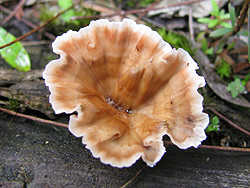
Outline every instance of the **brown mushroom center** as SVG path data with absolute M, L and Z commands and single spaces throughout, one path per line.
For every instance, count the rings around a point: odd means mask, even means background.
M 110 98 L 107 98 L 106 100 L 108 104 L 114 108 L 115 110 L 122 111 L 126 111 L 126 113 L 131 114 L 132 112 L 133 111 L 129 109 L 125 109 L 120 105 L 114 101 Z

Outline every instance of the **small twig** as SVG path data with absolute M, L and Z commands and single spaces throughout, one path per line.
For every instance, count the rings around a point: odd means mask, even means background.
M 13 17 L 19 10 L 23 5 L 24 4 L 26 0 L 21 0 L 16 7 L 12 12 L 12 13 L 7 16 L 2 22 L 1 24 L 4 24 L 5 23 Z
M 23 17 L 20 21 L 32 28 L 35 29 L 37 26 L 31 22 L 27 20 L 24 18 Z M 11 11 L 10 10 L 6 8 L 1 5 L 0 6 L 0 10 L 6 13 L 7 14 L 11 14 Z M 44 35 L 53 40 L 55 40 L 56 37 L 53 35 L 45 31 L 44 34 Z
M 250 132 L 247 131 L 237 125 L 231 121 L 221 114 L 212 108 L 207 108 L 222 119 L 224 120 L 231 125 L 242 132 L 248 135 L 249 136 L 250 136 Z
M 117 7 L 114 1 L 113 0 L 109 0 L 109 1 L 111 4 L 113 9 L 117 9 Z
M 137 9 L 125 11 L 121 10 L 121 12 L 117 13 L 108 14 L 104 15 L 85 16 L 78 16 L 80 17 L 76 16 L 71 19 L 73 20 L 82 19 L 91 19 L 103 17 L 109 17 L 118 15 L 123 16 L 127 15 L 128 14 L 145 13 L 146 13 L 152 10 L 157 10 L 167 8 L 178 6 L 188 5 L 204 1 L 209 1 L 207 0 L 190 0 L 192 1 L 187 1 L 174 4 L 165 6 L 164 7 L 156 8 L 148 7 L 150 8 L 141 9 Z
M 174 7 L 179 6 L 188 5 L 204 1 L 208 1 L 206 0 L 192 0 L 190 1 L 186 1 L 170 5 L 165 6 L 158 8 L 151 8 L 153 7 L 144 9 L 137 9 L 128 11 L 124 11 L 127 13 L 125 14 L 141 13 L 147 12 L 153 10 L 157 10 L 161 9 Z
M 199 148 L 197 149 L 207 149 L 218 150 L 229 151 L 244 152 L 250 152 L 250 148 L 244 148 L 228 147 L 219 146 L 205 145 L 201 145 L 197 147 Z M 164 141 L 164 145 L 170 145 L 175 146 L 171 141 Z
M 0 4 L 0 10 L 8 14 L 9 14 L 13 13 L 11 11 Z
M 0 111 L 3 111 L 4 112 L 15 116 L 24 118 L 39 122 L 41 122 L 47 124 L 55 125 L 56 126 L 68 128 L 68 125 L 66 124 L 61 123 L 48 120 L 46 120 L 44 119 L 31 116 L 19 113 L 9 110 L 5 109 L 0 107 Z
M 115 12 L 117 12 L 118 15 L 122 17 L 124 17 L 119 13 L 122 12 L 122 8 L 121 10 L 120 8 L 116 6 L 115 2 L 113 0 L 109 0 Z
M 73 8 L 74 4 L 73 5 L 63 11 L 62 11 L 59 13 L 54 17 L 50 19 L 40 26 L 39 26 L 31 31 L 22 36 L 17 38 L 13 41 L 4 45 L 0 46 L 0 49 L 4 48 L 13 44 L 19 41 L 24 38 L 25 38 L 30 35 L 44 27 L 44 26 L 48 24 L 57 18 L 64 13 L 72 8 Z
M 22 42 L 20 43 L 24 46 L 34 46 L 39 45 L 50 44 L 53 42 L 51 41 L 46 41 L 42 40 L 40 41 L 34 41 Z
M 242 128 L 237 125 L 231 121 L 221 114 L 212 108 L 207 108 L 214 113 L 222 119 L 224 120 L 235 128 L 248 135 L 249 136 L 250 136 L 250 132 L 249 132 Z
M 32 28 L 33 29 L 34 29 L 38 26 L 34 24 L 28 20 L 27 20 L 23 18 L 20 20 L 25 24 Z M 55 40 L 56 37 L 52 34 L 46 31 L 44 31 L 43 35 L 44 33 L 44 37 L 45 36 L 52 40 Z
M 215 146 L 205 145 L 201 145 L 197 148 L 210 149 L 216 150 L 231 151 L 246 152 L 250 152 L 250 148 L 243 148 L 229 147 Z
M 156 1 L 149 6 L 149 8 L 153 9 L 155 5 L 159 2 L 161 1 L 159 0 Z M 141 16 L 140 14 L 136 21 L 142 20 L 140 19 L 147 14 L 145 11 L 145 13 L 141 13 Z
M 194 35 L 193 22 L 193 18 L 192 7 L 189 7 L 189 28 L 190 38 L 193 43 L 194 41 Z
M 137 177 L 141 174 L 141 172 L 148 166 L 145 166 L 142 168 L 136 173 L 134 177 L 124 184 L 121 188 L 125 188 L 126 187 Z
M 99 15 L 85 16 L 75 16 L 71 17 L 72 22 L 73 21 L 75 20 L 88 19 L 97 19 L 105 17 L 115 16 L 118 14 L 116 13 L 112 14 L 104 15 Z
M 250 22 L 249 24 L 250 20 L 250 8 L 248 3 L 248 61 L 250 64 L 250 33 L 249 35 L 250 29 Z
M 248 8 L 250 3 L 250 0 L 245 0 L 245 1 L 238 17 L 238 19 L 236 25 L 235 25 L 233 30 L 232 35 L 235 35 L 240 29 L 244 23 L 246 17 L 248 12 Z

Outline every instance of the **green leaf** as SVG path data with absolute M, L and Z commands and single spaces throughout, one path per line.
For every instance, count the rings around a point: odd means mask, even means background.
M 220 22 L 219 25 L 223 26 L 225 28 L 232 28 L 232 25 L 230 23 L 226 22 Z
M 212 28 L 219 24 L 220 21 L 216 19 L 212 20 L 211 20 L 208 25 L 209 28 Z
M 216 1 L 215 0 L 211 0 L 211 2 L 213 10 L 214 11 L 210 12 L 210 14 L 216 17 L 220 16 L 219 15 L 219 7 Z
M 221 60 L 220 64 L 215 68 L 216 72 L 220 75 L 221 78 L 227 77 L 227 79 L 230 75 L 231 71 L 231 67 L 226 61 L 222 60 Z
M 58 0 L 58 4 L 61 9 L 66 9 L 73 5 L 73 4 L 72 0 Z
M 210 118 L 210 123 L 206 129 L 205 128 L 205 132 L 210 133 L 208 132 L 214 131 L 218 131 L 219 129 L 219 124 L 218 126 L 219 120 L 220 119 L 216 116 L 214 116 L 211 120 Z
M 75 11 L 71 9 L 72 10 L 69 10 L 63 14 L 61 16 L 63 20 L 63 21 L 68 22 L 70 22 L 72 17 L 75 16 Z
M 128 0 L 126 4 L 127 6 L 131 7 L 135 7 L 136 3 L 134 1 L 130 0 Z
M 237 97 L 239 93 L 243 93 L 245 89 L 245 88 L 240 79 L 238 78 L 237 77 L 234 81 L 228 84 L 227 91 L 231 92 L 231 96 L 234 98 L 235 98 Z
M 210 23 L 212 20 L 213 19 L 207 18 L 198 18 L 197 21 L 201 23 Z
M 213 48 L 208 48 L 204 53 L 207 55 L 214 55 Z
M 217 125 L 219 122 L 219 118 L 216 116 L 215 116 L 211 119 L 211 123 L 214 125 Z
M 248 81 L 249 81 L 250 75 L 250 74 L 247 74 L 244 79 L 245 80 L 241 80 L 243 86 L 245 87 Z
M 0 49 L 0 53 L 3 58 L 4 58 L 6 62 L 14 68 L 15 68 L 19 71 L 29 71 L 31 67 L 31 64 L 29 56 L 27 52 L 20 42 L 16 42 L 16 43 L 2 49 Z M 1 46 L 10 42 L 16 39 L 13 35 L 7 32 L 4 28 L 0 27 L 0 44 Z
M 227 47 L 227 49 L 229 52 L 232 48 L 233 50 L 234 45 L 235 47 L 236 41 L 237 40 L 233 40 Z
M 238 91 L 237 90 L 233 90 L 232 92 L 231 90 L 231 95 L 234 99 L 235 98 L 238 96 Z
M 213 52 L 214 54 L 218 54 L 222 52 L 227 42 L 229 37 L 227 36 L 229 35 L 226 35 L 224 36 L 219 40 L 218 41 L 213 48 Z
M 230 17 L 231 23 L 233 28 L 235 25 L 236 16 L 235 13 L 235 7 L 232 6 L 230 2 L 228 5 L 228 6 Z
M 145 6 L 153 3 L 157 0 L 142 0 L 140 3 L 141 6 Z
M 243 81 L 242 79 L 242 83 L 245 88 L 247 82 L 249 81 L 250 75 L 250 74 L 247 74 L 244 79 Z
M 220 18 L 221 20 L 225 20 L 230 19 L 230 14 L 229 13 L 225 13 L 224 9 L 223 8 L 220 12 Z
M 242 30 L 238 32 L 237 35 L 240 36 L 240 35 L 244 36 L 248 36 L 248 31 L 246 30 Z
M 232 28 L 221 28 L 216 30 L 212 32 L 211 32 L 209 36 L 212 37 L 219 37 L 229 33 L 232 31 Z
M 202 44 L 201 48 L 203 52 L 207 50 L 208 44 L 207 40 L 205 38 L 201 40 L 201 44 Z
M 58 4 L 60 8 L 64 10 L 68 8 L 73 5 L 73 4 L 72 0 L 58 0 Z M 72 21 L 71 20 L 71 17 L 75 16 L 75 11 L 71 9 L 72 10 L 69 10 L 63 14 L 61 16 L 63 20 L 63 21 L 68 22 Z

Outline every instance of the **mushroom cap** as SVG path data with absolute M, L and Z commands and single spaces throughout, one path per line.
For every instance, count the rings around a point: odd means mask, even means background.
M 165 153 L 162 137 L 167 134 L 175 145 L 183 149 L 193 146 L 197 147 L 206 137 L 204 130 L 209 122 L 208 114 L 203 113 L 202 105 L 203 97 L 197 92 L 197 88 L 205 86 L 205 79 L 196 73 L 197 64 L 184 49 L 172 49 L 170 45 L 162 39 L 160 35 L 147 26 L 138 24 L 133 20 L 125 19 L 121 22 L 110 22 L 102 18 L 102 20 L 92 21 L 89 26 L 83 28 L 76 32 L 71 30 L 61 36 L 57 37 L 52 46 L 55 53 L 60 55 L 59 59 L 51 61 L 46 67 L 43 76 L 51 93 L 50 102 L 56 113 L 72 113 L 69 122 L 69 130 L 77 137 L 82 137 L 82 143 L 92 152 L 93 156 L 99 158 L 103 163 L 118 167 L 129 167 L 141 157 L 150 167 L 155 165 Z

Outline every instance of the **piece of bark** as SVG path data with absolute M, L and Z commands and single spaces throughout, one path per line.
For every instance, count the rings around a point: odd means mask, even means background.
M 99 159 L 93 158 L 90 152 L 81 143 L 81 139 L 74 137 L 66 128 L 60 128 L 29 120 L 12 116 L 2 113 L 0 120 L 1 129 L 0 134 L 0 187 L 34 187 L 38 188 L 49 187 L 65 187 L 77 188 L 82 187 L 86 188 L 91 187 L 120 187 L 134 177 L 137 172 L 146 165 L 142 160 L 137 161 L 132 167 L 119 169 L 101 163 Z M 244 152 L 234 152 L 192 148 L 186 150 L 182 150 L 174 146 L 167 146 L 167 152 L 158 164 L 153 168 L 148 167 L 144 168 L 139 176 L 133 180 L 129 187 L 230 187 L 250 187 L 250 153 Z
M 17 107 L 21 109 L 27 108 L 39 111 L 45 114 L 51 118 L 53 117 L 54 112 L 49 102 L 48 98 L 50 93 L 48 89 L 45 85 L 43 80 L 42 75 L 43 70 L 34 70 L 27 72 L 23 72 L 12 70 L 0 70 L 0 98 L 7 100 L 4 102 L 0 102 L 6 104 L 11 108 L 11 104 L 7 101 L 10 99 L 14 99 L 19 101 L 20 106 Z

